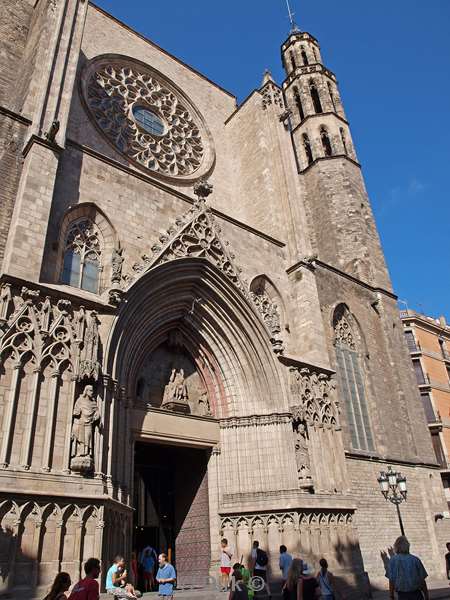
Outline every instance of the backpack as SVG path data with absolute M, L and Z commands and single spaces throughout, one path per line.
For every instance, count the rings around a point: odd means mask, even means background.
M 263 567 L 267 565 L 268 563 L 268 558 L 267 553 L 263 550 L 259 548 L 257 549 L 256 558 L 256 562 L 259 566 Z

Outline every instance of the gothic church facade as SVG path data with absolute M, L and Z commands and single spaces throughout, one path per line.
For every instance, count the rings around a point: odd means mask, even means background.
M 448 529 L 445 521 L 434 520 L 446 507 L 437 466 L 404 340 L 396 303 L 335 75 L 324 65 L 317 39 L 295 29 L 280 48 L 287 79 L 279 86 L 266 72 L 262 86 L 237 107 L 235 97 L 94 5 L 82 0 L 3 1 L 1 8 L 0 120 L 1 160 L 0 252 L 1 270 L 0 313 L 0 563 L 3 592 L 28 586 L 44 588 L 60 569 L 77 577 L 86 558 L 95 554 L 106 563 L 119 552 L 128 556 L 146 540 L 170 551 L 182 583 L 201 582 L 218 571 L 220 537 L 227 537 L 237 556 L 247 557 L 254 539 L 267 549 L 273 576 L 278 576 L 278 547 L 282 543 L 314 564 L 324 555 L 350 596 L 364 598 L 368 583 L 383 580 L 381 555 L 399 534 L 396 512 L 379 493 L 377 476 L 391 464 L 408 478 L 408 501 L 401 506 L 407 534 L 431 574 L 439 574 Z

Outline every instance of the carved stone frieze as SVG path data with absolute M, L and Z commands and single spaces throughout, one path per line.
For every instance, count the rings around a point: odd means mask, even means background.
M 291 421 L 291 415 L 288 413 L 274 413 L 276 414 L 254 415 L 247 416 L 226 418 L 219 421 L 219 425 L 221 429 L 231 428 L 252 427 L 268 425 L 275 425 L 286 424 Z
M 312 525 L 335 526 L 352 526 L 353 522 L 353 513 L 350 511 L 293 511 L 284 512 L 276 512 L 253 514 L 240 514 L 225 516 L 221 518 L 221 536 L 227 531 L 232 530 L 236 532 L 241 529 L 246 529 L 250 534 L 257 529 L 268 530 L 270 526 L 275 526 L 280 532 L 284 531 L 288 528 L 297 531 L 303 526 L 307 527 Z
M 290 367 L 291 385 L 291 395 L 295 403 L 291 408 L 293 419 L 297 421 L 306 423 L 307 426 L 323 426 L 339 428 L 339 407 L 336 394 L 336 385 L 333 377 L 329 374 L 311 366 L 305 366 Z
M 37 370 L 50 363 L 54 372 L 60 372 L 68 363 L 74 376 L 80 380 L 87 378 L 97 380 L 100 372 L 98 332 L 98 321 L 95 311 L 87 311 L 82 307 L 75 309 L 69 300 L 63 299 L 56 301 L 48 296 L 44 298 L 39 291 L 26 288 L 15 290 L 10 284 L 6 283 L 0 287 L 0 364 L 7 354 L 11 354 L 18 365 L 23 365 L 27 360 L 31 360 Z

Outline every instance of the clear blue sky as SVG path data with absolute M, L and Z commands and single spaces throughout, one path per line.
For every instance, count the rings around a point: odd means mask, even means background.
M 409 307 L 436 316 L 443 314 L 450 318 L 450 0 L 291 0 L 299 27 L 313 34 L 320 42 L 325 65 L 336 73 L 355 144 L 362 166 L 395 290 L 399 297 L 407 300 Z M 264 69 L 268 67 L 279 84 L 284 77 L 280 59 L 280 46 L 289 32 L 285 0 L 173 0 L 165 2 L 138 0 L 97 0 L 97 4 L 237 96 L 240 102 L 254 87 L 259 87 Z

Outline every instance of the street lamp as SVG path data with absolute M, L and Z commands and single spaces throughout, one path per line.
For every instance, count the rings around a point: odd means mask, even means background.
M 407 493 L 406 478 L 399 472 L 393 471 L 392 467 L 388 466 L 387 472 L 381 471 L 378 480 L 381 491 L 386 500 L 388 500 L 396 506 L 401 531 L 401 535 L 405 535 L 404 529 L 399 506 L 401 503 L 407 499 Z

